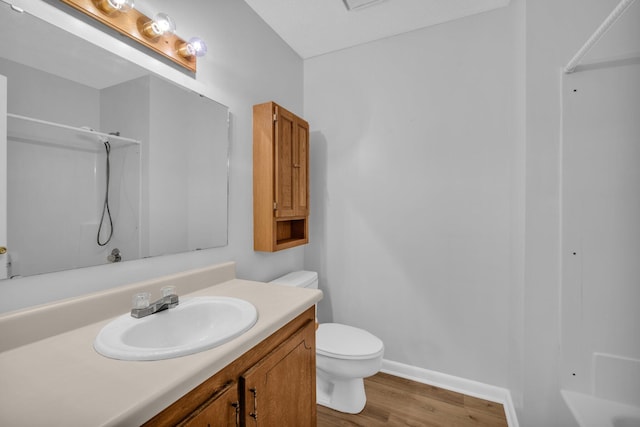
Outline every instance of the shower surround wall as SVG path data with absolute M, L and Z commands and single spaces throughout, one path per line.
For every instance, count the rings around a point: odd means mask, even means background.
M 640 341 L 638 337 L 640 290 L 640 227 L 637 222 L 640 217 L 640 123 L 637 119 L 640 103 L 640 58 L 633 63 L 620 63 L 566 75 L 563 80 L 564 107 L 563 112 L 563 269 L 562 304 L 563 326 L 562 345 L 563 351 L 562 388 L 640 407 Z
M 104 201 L 106 181 L 106 156 L 104 145 L 91 135 L 9 118 L 8 125 L 7 157 L 8 161 L 7 193 L 8 201 L 8 243 L 11 248 L 12 262 L 10 274 L 14 276 L 29 275 L 107 263 L 107 257 L 116 246 L 125 258 L 139 254 L 139 148 L 113 141 L 111 153 L 110 208 L 115 226 L 114 236 L 109 244 L 103 247 L 97 245 L 96 238 Z M 0 72 L 8 78 L 8 111 L 15 114 L 78 127 L 85 125 L 101 131 L 100 91 L 10 61 L 0 60 Z M 108 236 L 109 222 L 105 214 L 102 236 Z

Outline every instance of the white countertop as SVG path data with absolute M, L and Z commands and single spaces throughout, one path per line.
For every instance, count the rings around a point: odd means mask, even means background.
M 119 361 L 100 356 L 93 348 L 93 342 L 98 332 L 110 319 L 90 324 L 14 348 L 0 353 L 0 425 L 7 426 L 129 426 L 142 424 L 260 342 L 322 298 L 322 291 L 273 285 L 237 279 L 233 279 L 183 296 L 217 295 L 237 297 L 251 302 L 258 309 L 258 321 L 249 331 L 229 342 L 218 347 L 192 355 L 160 361 Z

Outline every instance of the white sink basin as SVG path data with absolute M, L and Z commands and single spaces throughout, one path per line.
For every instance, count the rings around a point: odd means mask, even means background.
M 212 296 L 206 297 L 184 298 L 177 307 L 153 314 L 143 318 L 137 319 L 128 314 L 120 316 L 104 326 L 95 339 L 94 347 L 97 352 L 109 358 L 125 360 L 157 360 L 173 358 L 188 355 L 216 347 L 242 334 L 252 327 L 257 320 L 257 310 L 251 303 L 237 298 Z

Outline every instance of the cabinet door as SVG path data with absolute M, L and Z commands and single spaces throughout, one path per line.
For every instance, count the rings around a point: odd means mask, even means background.
M 277 218 L 306 216 L 308 212 L 308 131 L 308 124 L 303 120 L 283 108 L 276 107 L 275 140 L 275 197 L 276 209 L 275 214 Z
M 294 152 L 293 172 L 295 185 L 294 202 L 294 216 L 306 216 L 309 214 L 308 203 L 308 185 L 309 167 L 308 163 L 309 157 L 309 128 L 307 123 L 301 119 L 296 118 L 295 125 Z
M 243 408 L 245 425 L 250 427 L 254 426 L 271 427 L 275 426 L 284 427 L 316 426 L 315 343 L 315 333 L 311 322 L 293 335 L 243 375 L 240 379 L 243 396 Z
M 221 390 L 212 396 L 212 397 L 178 425 L 180 427 L 236 427 L 240 425 L 238 391 L 237 384 L 234 382 L 228 384 Z

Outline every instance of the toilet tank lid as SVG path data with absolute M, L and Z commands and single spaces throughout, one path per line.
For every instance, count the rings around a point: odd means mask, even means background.
M 317 272 L 310 271 L 306 271 L 302 270 L 289 273 L 274 280 L 268 283 L 283 285 L 299 287 L 307 287 L 317 280 L 318 276 Z

